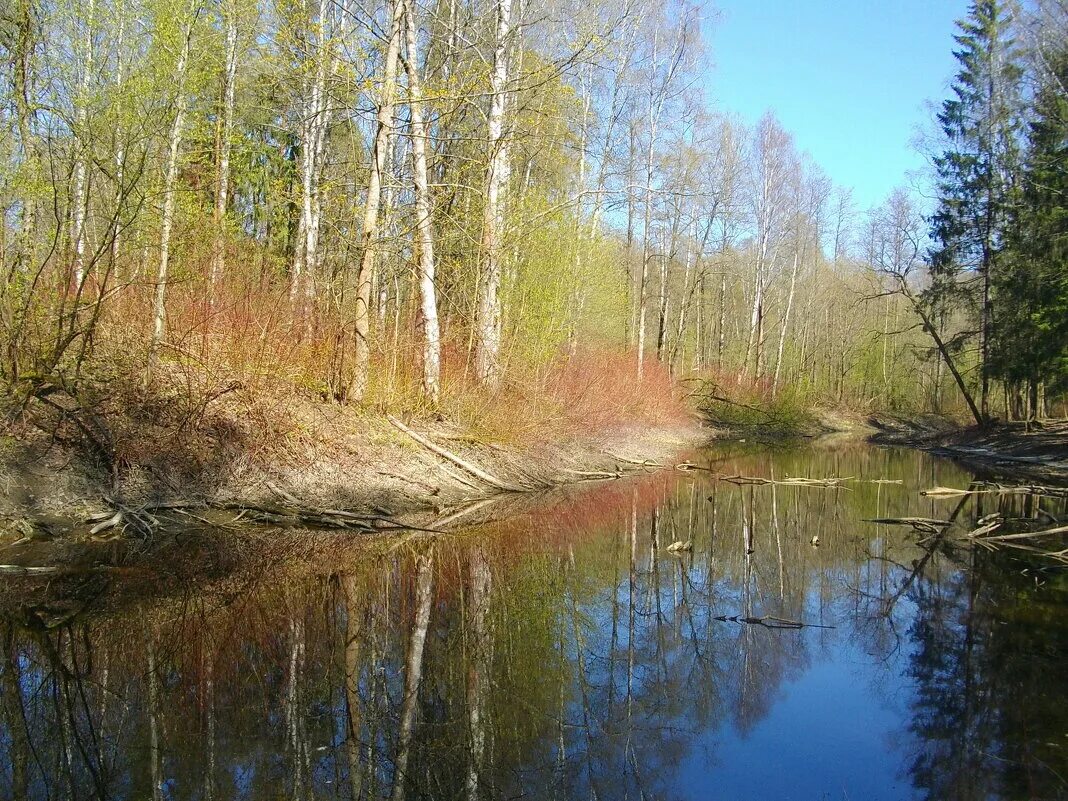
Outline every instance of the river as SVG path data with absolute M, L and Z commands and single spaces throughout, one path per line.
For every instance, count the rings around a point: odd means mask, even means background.
M 478 526 L 437 537 L 417 532 L 366 546 L 343 534 L 264 530 L 251 541 L 235 532 L 201 530 L 157 547 L 115 545 L 109 557 L 123 570 L 53 581 L 23 595 L 8 592 L 0 610 L 4 652 L 0 672 L 0 797 L 40 799 L 761 799 L 1040 799 L 1068 797 L 1068 578 L 1064 567 L 1022 550 L 980 548 L 959 537 L 992 511 L 1023 520 L 1066 519 L 1064 500 L 1016 495 L 981 495 L 935 500 L 919 493 L 932 486 L 967 487 L 975 475 L 955 463 L 914 451 L 845 444 L 776 450 L 736 443 L 694 454 L 694 461 L 733 476 L 851 478 L 839 488 L 716 481 L 709 472 L 666 471 L 559 491 Z M 954 521 L 944 535 L 865 521 L 906 515 Z M 693 550 L 671 553 L 669 544 L 688 541 Z

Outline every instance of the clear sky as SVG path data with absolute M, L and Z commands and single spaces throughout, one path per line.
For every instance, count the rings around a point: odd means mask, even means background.
M 774 111 L 801 151 L 808 151 L 837 185 L 853 187 L 857 206 L 862 209 L 882 201 L 893 187 L 907 182 L 907 172 L 920 170 L 925 163 L 910 144 L 920 126 L 929 128 L 926 101 L 940 103 L 956 70 L 953 48 L 954 21 L 966 13 L 968 0 L 712 0 L 717 10 L 709 28 L 713 68 L 704 80 L 705 90 L 722 110 L 735 113 L 752 124 L 768 109 Z

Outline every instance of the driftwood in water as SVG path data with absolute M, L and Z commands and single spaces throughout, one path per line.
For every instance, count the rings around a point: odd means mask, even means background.
M 970 538 L 982 537 L 1000 528 L 1003 523 L 999 518 L 988 522 L 979 521 L 979 525 L 974 529 L 966 534 Z
M 801 486 L 831 488 L 841 488 L 846 481 L 851 481 L 853 477 L 846 477 L 842 478 L 836 477 L 820 478 L 788 477 L 781 479 L 772 479 L 761 477 L 734 475 L 716 475 L 716 479 L 739 485 L 764 485 Z
M 1055 550 L 1045 547 L 1024 544 L 1025 541 L 1037 540 L 1047 537 L 1062 537 L 1068 533 L 1068 525 L 1061 525 L 1042 530 L 1018 532 L 1003 534 L 994 534 L 1006 521 L 1000 514 L 994 513 L 977 520 L 977 526 L 965 536 L 970 542 L 991 550 L 1001 546 L 1023 550 L 1063 562 L 1068 562 L 1068 548 Z
M 0 575 L 23 576 L 54 575 L 69 571 L 57 566 L 28 566 L 4 564 L 0 564 Z
M 1068 497 L 1068 488 L 1037 485 L 1004 485 L 993 483 L 983 483 L 976 485 L 980 488 L 963 489 L 938 486 L 922 491 L 921 495 L 934 498 L 952 498 L 971 495 L 988 494 L 1019 494 L 1058 497 Z
M 624 474 L 622 470 L 618 468 L 613 472 L 605 471 L 586 471 L 563 468 L 563 472 L 575 477 L 579 481 L 615 480 L 621 478 Z
M 311 507 L 275 507 L 237 503 L 227 503 L 218 507 L 237 512 L 232 522 L 247 521 L 283 527 L 332 528 L 367 532 L 404 531 L 424 531 L 432 533 L 442 533 L 437 529 L 420 527 L 406 523 L 384 514 L 366 514 L 337 509 L 323 509 Z
M 720 615 L 713 618 L 719 621 L 742 623 L 750 625 L 760 625 L 767 628 L 784 629 L 821 628 L 831 629 L 837 627 L 828 625 L 805 623 L 768 615 L 760 617 L 742 616 L 737 615 L 733 616 Z
M 642 468 L 651 469 L 657 469 L 665 467 L 664 464 L 647 459 L 643 460 L 637 460 L 621 456 L 607 450 L 603 450 L 602 452 L 618 462 L 635 465 Z
M 1030 532 L 1022 532 L 1009 534 L 989 536 L 982 538 L 987 542 L 993 542 L 1013 540 L 1030 539 L 1068 534 L 1068 526 L 1060 526 L 1048 529 Z M 971 536 L 978 536 L 973 533 Z
M 430 451 L 463 469 L 486 484 L 502 491 L 517 492 L 523 492 L 527 489 L 506 483 L 479 467 L 463 459 L 429 440 L 406 426 L 391 415 L 386 415 L 387 420 L 396 428 Z
M 675 469 L 683 472 L 690 471 L 697 471 L 716 472 L 713 468 L 695 464 L 689 461 L 675 464 Z
M 910 526 L 915 530 L 927 533 L 936 534 L 953 524 L 952 521 L 918 517 L 901 517 L 899 518 L 883 518 L 865 519 L 865 522 L 870 522 L 885 525 L 906 525 Z
M 120 528 L 123 532 L 128 529 L 132 529 L 145 538 L 150 536 L 159 525 L 159 521 L 150 511 L 164 506 L 153 507 L 148 505 L 137 507 L 132 507 L 110 497 L 103 498 L 109 509 L 105 512 L 89 516 L 85 522 L 94 524 L 89 531 L 90 535 L 95 537 L 105 531 Z

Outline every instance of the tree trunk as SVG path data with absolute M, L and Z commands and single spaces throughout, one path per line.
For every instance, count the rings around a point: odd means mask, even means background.
M 643 211 L 643 241 L 640 272 L 637 290 L 638 309 L 637 330 L 637 375 L 639 382 L 643 374 L 646 331 L 648 270 L 650 255 L 650 236 L 652 200 L 653 161 L 657 122 L 659 118 L 659 107 L 654 101 L 651 89 L 649 103 L 648 134 L 649 138 L 646 153 L 645 193 Z M 656 34 L 654 34 L 653 62 L 656 63 Z
M 225 255 L 226 217 L 229 196 L 230 166 L 232 132 L 235 106 L 236 79 L 238 59 L 238 14 L 236 0 L 228 0 L 224 14 L 226 34 L 222 95 L 222 112 L 220 116 L 216 153 L 217 175 L 214 215 L 214 232 L 210 278 L 210 293 L 209 300 L 213 302 L 217 285 L 225 270 Z
M 361 261 L 356 278 L 354 363 L 353 374 L 347 390 L 347 400 L 360 402 L 366 393 L 370 358 L 369 326 L 370 320 L 371 277 L 374 272 L 382 189 L 394 112 L 394 99 L 404 6 L 403 0 L 390 0 L 390 26 L 384 61 L 383 82 L 378 102 L 376 129 L 371 156 L 371 165 L 361 240 Z
M 79 89 L 76 102 L 74 146 L 77 154 L 74 166 L 74 186 L 72 202 L 72 229 L 71 234 L 74 251 L 74 274 L 75 286 L 80 289 L 84 280 L 85 225 L 88 201 L 87 175 L 88 115 L 88 95 L 93 66 L 93 31 L 95 4 L 94 0 L 85 0 L 85 32 L 81 57 Z
M 509 39 L 511 35 L 511 0 L 495 0 L 496 16 L 496 41 L 491 75 L 487 141 L 489 157 L 481 248 L 482 257 L 479 299 L 476 324 L 475 369 L 478 380 L 488 386 L 496 386 L 500 378 L 499 354 L 501 343 L 501 305 L 500 294 L 502 274 L 501 254 L 505 220 L 505 206 L 510 170 L 510 150 L 503 131 L 509 73 Z
M 341 577 L 345 600 L 345 611 L 346 621 L 344 651 L 345 692 L 347 719 L 346 746 L 348 757 L 349 779 L 353 800 L 358 801 L 361 794 L 361 778 L 362 774 L 360 754 L 361 702 L 359 689 L 360 679 L 360 648 L 367 634 L 363 629 L 363 606 L 359 587 L 356 578 L 350 574 Z
M 417 557 L 416 596 L 416 610 L 406 658 L 404 693 L 398 730 L 398 741 L 391 801 L 403 801 L 414 722 L 418 709 L 418 695 L 421 682 L 424 649 L 431 611 L 433 578 L 433 557 L 429 554 Z M 413 0 L 403 0 L 407 6 Z
M 404 0 L 407 53 L 406 63 L 412 139 L 413 179 L 415 194 L 415 230 L 419 292 L 418 328 L 421 341 L 422 371 L 422 387 L 425 398 L 433 405 L 438 404 L 440 393 L 440 335 L 437 306 L 431 206 L 426 157 L 427 131 L 423 116 L 423 105 L 418 62 L 416 28 L 413 8 L 414 0 Z
M 947 368 L 952 375 L 977 425 L 983 426 L 985 419 L 975 402 L 947 347 L 941 338 L 933 323 L 924 310 L 920 301 L 912 293 L 903 277 L 899 277 L 901 292 L 910 302 L 914 309 L 920 317 L 928 333 L 932 338 Z
M 160 259 L 155 290 L 153 319 L 154 323 L 149 358 L 147 379 L 151 378 L 152 372 L 158 359 L 158 352 L 165 333 L 165 304 L 170 258 L 170 242 L 173 224 L 180 149 L 183 135 L 188 100 L 186 93 L 185 80 L 196 13 L 190 8 L 189 17 L 185 27 L 182 46 L 175 70 L 176 100 L 176 109 L 170 132 L 168 158 L 164 186 L 164 200 L 160 246 Z
M 118 16 L 117 23 L 115 85 L 116 92 L 121 94 L 124 81 L 126 64 L 124 56 L 126 24 L 126 3 L 120 3 L 116 12 Z M 119 142 L 115 155 L 115 180 L 116 188 L 113 200 L 117 209 L 122 202 L 125 191 L 124 187 L 126 152 L 122 137 Z M 120 251 L 121 228 L 117 225 L 111 241 L 111 269 L 117 282 L 121 279 L 118 266 Z
M 781 369 L 784 350 L 795 294 L 796 281 L 799 267 L 799 256 L 795 249 L 791 274 L 790 287 L 779 340 L 775 371 L 773 381 L 773 392 L 777 394 L 781 373 Z
M 468 723 L 470 741 L 466 796 L 469 801 L 478 801 L 485 771 L 486 739 L 486 724 L 485 715 L 490 687 L 491 647 L 488 616 L 492 579 L 491 569 L 481 548 L 477 546 L 472 549 L 469 559 L 469 588 L 468 597 L 470 624 L 470 643 L 471 652 L 468 656 L 467 691 Z

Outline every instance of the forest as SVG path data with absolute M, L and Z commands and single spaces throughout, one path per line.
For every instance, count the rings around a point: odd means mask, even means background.
M 624 419 L 655 395 L 686 387 L 747 403 L 954 415 L 979 421 L 1063 415 L 1068 366 L 1068 10 L 1063 1 L 976 0 L 957 27 L 958 70 L 924 140 L 931 174 L 864 210 L 799 147 L 772 112 L 750 126 L 703 97 L 712 9 L 687 2 L 448 0 L 5 0 L 0 18 L 0 125 L 0 373 L 9 420 L 77 440 L 111 464 L 123 432 L 165 419 L 172 433 L 225 402 L 255 421 L 305 403 L 442 415 L 470 425 L 494 406 L 550 418 L 579 395 L 613 395 Z
M 923 13 L 949 0 L 765 2 L 779 14 L 913 12 L 906 25 L 944 39 L 947 74 L 914 141 L 926 166 L 871 208 L 804 149 L 783 108 L 747 117 L 716 98 L 720 14 L 708 0 L 0 0 L 0 800 L 558 799 L 805 798 L 985 801 L 1068 797 L 1068 0 L 969 0 L 954 28 Z M 836 115 L 861 152 L 879 153 L 853 129 L 885 99 L 875 77 L 862 75 L 871 94 Z M 798 28 L 832 55 L 848 43 L 816 23 Z

